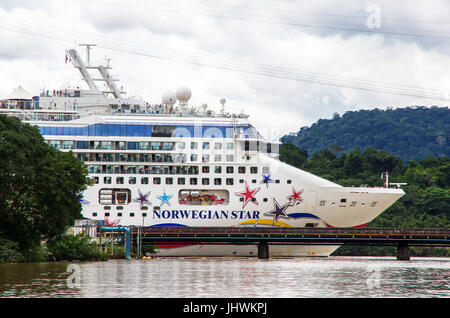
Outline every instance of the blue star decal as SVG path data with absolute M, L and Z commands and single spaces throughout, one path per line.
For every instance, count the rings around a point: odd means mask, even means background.
M 166 194 L 165 188 L 164 191 L 163 195 L 158 196 L 158 197 L 161 201 L 160 206 L 161 206 L 166 203 L 166 204 L 170 206 L 170 202 L 169 201 L 173 196 L 174 195 L 170 195 Z
M 144 194 L 138 189 L 139 194 L 137 198 L 133 199 L 133 202 L 137 202 L 140 203 L 140 204 L 141 209 L 144 205 L 151 205 L 151 203 L 148 199 L 149 194 L 150 196 L 151 191 L 148 192 Z
M 78 200 L 81 204 L 86 205 L 90 204 L 90 202 L 84 199 L 83 196 L 83 192 L 79 192 L 81 193 L 78 193 Z
M 265 183 L 267 188 L 269 187 L 269 183 L 270 183 L 274 182 L 273 178 L 272 180 L 270 176 L 272 175 L 270 174 L 264 175 L 263 173 L 262 178 L 263 176 L 263 180 L 260 181 L 260 183 Z
M 273 224 L 275 224 L 281 216 L 282 219 L 283 218 L 287 218 L 288 220 L 289 216 L 285 213 L 285 211 L 289 206 L 290 201 L 281 206 L 278 203 L 275 198 L 273 198 L 274 208 L 274 209 L 268 212 L 264 213 L 264 215 L 272 215 L 274 218 Z

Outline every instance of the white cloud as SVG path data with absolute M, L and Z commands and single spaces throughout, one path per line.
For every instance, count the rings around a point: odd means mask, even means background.
M 367 33 L 367 6 L 374 1 L 260 1 L 252 5 L 242 1 L 232 1 L 221 4 L 212 2 L 184 1 L 74 1 L 1 1 L 0 6 L 0 70 L 0 96 L 6 95 L 19 84 L 37 95 L 41 89 L 57 89 L 68 82 L 80 82 L 80 77 L 72 67 L 64 63 L 65 49 L 74 47 L 75 43 L 96 42 L 100 45 L 93 53 L 95 60 L 101 62 L 105 55 L 112 57 L 113 73 L 118 75 L 127 92 L 155 103 L 160 102 L 160 96 L 167 90 L 186 85 L 194 92 L 191 101 L 199 106 L 205 102 L 218 112 L 220 98 L 227 97 L 226 109 L 235 112 L 246 111 L 257 127 L 265 128 L 269 125 L 283 133 L 294 131 L 321 118 L 331 118 L 334 112 L 343 113 L 348 110 L 418 105 L 448 105 L 448 102 L 313 83 L 314 79 L 330 78 L 343 85 L 348 77 L 373 82 L 372 88 L 384 83 L 415 86 L 413 93 L 422 93 L 422 87 L 449 91 L 450 75 L 442 69 L 442 65 L 450 65 L 450 34 L 445 31 L 448 26 L 445 14 L 450 8 L 446 1 L 434 1 L 432 6 L 424 6 L 405 1 L 375 1 L 381 10 L 381 27 L 376 34 Z M 256 71 L 263 70 L 270 65 L 275 75 L 284 77 L 289 71 L 302 76 L 304 81 L 244 73 L 246 67 Z M 219 68 L 228 65 L 226 61 L 242 63 L 235 71 Z M 211 61 L 215 68 L 196 65 Z M 144 55 L 125 53 L 126 50 L 138 51 Z

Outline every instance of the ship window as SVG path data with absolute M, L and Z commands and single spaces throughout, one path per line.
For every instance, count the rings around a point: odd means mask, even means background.
M 95 213 L 94 211 L 92 214 L 93 217 L 96 217 L 97 215 L 96 211 Z
M 159 142 L 152 142 L 151 145 L 151 149 L 154 150 L 161 150 L 161 143 Z
M 238 167 L 238 173 L 243 174 L 246 172 L 246 168 L 242 166 L 240 167 Z
M 123 210 L 123 206 L 116 206 L 116 209 L 119 210 Z
M 221 185 L 221 178 L 214 178 L 214 185 Z
M 208 166 L 203 166 L 202 169 L 202 173 L 209 173 L 210 169 L 210 167 Z
M 274 181 L 276 182 L 275 183 L 279 184 L 280 182 L 280 180 L 278 179 Z
M 142 150 L 150 150 L 150 143 L 148 142 L 140 142 L 139 145 L 139 149 Z
M 250 173 L 252 174 L 256 174 L 258 172 L 258 168 L 256 167 L 250 167 Z
M 56 149 L 60 149 L 61 147 L 60 145 L 60 141 L 51 140 L 50 143 L 50 145 Z
M 356 203 L 356 201 L 352 201 L 350 206 L 352 207 L 356 206 L 357 201 Z
M 234 179 L 232 178 L 226 178 L 226 185 L 233 185 L 234 183 Z
M 191 154 L 190 159 L 191 162 L 195 162 L 199 159 L 198 158 L 197 154 Z
M 89 149 L 89 142 L 87 141 L 77 141 L 77 149 Z
M 122 217 L 122 213 L 120 212 L 118 213 L 117 214 L 118 217 Z
M 165 179 L 165 183 L 169 185 L 173 184 L 173 178 L 172 177 L 168 177 Z
M 178 184 L 180 185 L 184 185 L 185 183 L 185 178 L 178 178 Z
M 191 142 L 191 149 L 197 149 L 198 145 L 198 143 L 196 142 Z
M 135 174 L 136 172 L 136 166 L 128 166 L 127 169 L 127 173 L 130 174 Z
M 222 155 L 218 154 L 217 153 L 214 157 L 214 161 L 217 162 L 223 161 L 222 160 Z
M 124 178 L 122 177 L 116 177 L 116 183 L 119 184 L 123 184 L 124 182 Z
M 240 179 L 239 182 L 240 183 L 244 183 L 244 179 Z
M 225 190 L 217 190 L 213 189 L 205 190 L 183 189 L 178 192 L 178 196 L 179 204 L 184 205 L 227 205 L 229 201 L 229 191 Z M 198 212 L 201 213 L 214 213 L 214 211 L 208 211 L 204 210 L 204 212 Z M 199 217 L 204 218 L 207 216 L 203 214 L 200 214 Z M 217 211 L 219 214 L 220 217 L 220 213 L 227 213 L 224 211 Z M 211 215 L 212 218 L 215 215 Z
M 193 185 L 197 185 L 197 178 L 190 178 L 190 184 Z
M 252 179 L 252 183 L 256 183 L 258 181 L 256 179 Z
M 233 150 L 234 146 L 234 144 L 232 143 L 227 143 L 227 150 Z
M 116 150 L 126 150 L 126 142 L 124 141 L 120 141 L 116 142 Z
M 127 145 L 127 149 L 132 150 L 137 150 L 139 147 L 139 143 L 137 142 L 128 142 Z
M 320 200 L 320 202 L 319 206 L 325 206 L 326 200 Z
M 214 172 L 217 173 L 221 173 L 222 171 L 222 167 L 220 166 L 214 166 Z
M 214 149 L 217 150 L 221 150 L 222 148 L 222 143 L 218 143 L 217 141 L 214 145 Z
M 103 141 L 101 144 L 101 149 L 104 150 L 112 150 L 113 148 L 113 142 L 109 141 Z
M 109 217 L 110 215 L 109 211 L 108 213 L 107 211 L 105 214 L 105 217 Z
M 141 184 L 148 184 L 148 177 L 142 177 L 141 180 Z
M 263 198 L 263 202 L 267 202 L 269 200 L 267 198 Z
M 73 149 L 75 148 L 75 144 L 74 141 L 70 141 L 66 140 L 64 141 L 63 142 L 63 148 L 66 149 Z
M 231 162 L 234 161 L 234 155 L 227 154 L 226 157 L 227 162 Z
M 134 213 L 130 213 L 130 217 L 134 217 Z
M 131 184 L 136 184 L 136 177 L 129 177 L 128 183 Z
M 341 199 L 340 202 L 342 203 L 346 203 L 346 199 Z
M 112 180 L 111 179 L 113 178 L 109 177 L 104 177 L 104 184 L 111 184 Z
M 287 181 L 287 184 L 291 184 L 291 180 L 289 178 Z
M 153 180 L 153 184 L 161 184 L 161 178 L 159 177 L 154 177 Z
M 148 214 L 144 212 L 143 214 L 142 212 L 142 217 L 146 217 L 147 215 Z
M 184 150 L 185 148 L 185 142 L 177 142 L 177 149 L 180 150 Z
M 174 143 L 172 142 L 163 142 L 163 148 L 162 150 L 168 151 L 173 150 L 174 146 Z
M 128 189 L 101 189 L 99 192 L 99 203 L 103 205 L 125 205 L 130 203 L 131 199 L 131 191 Z
M 177 128 L 173 125 L 154 125 L 151 127 L 151 131 L 152 137 L 172 137 L 172 136 L 175 132 L 175 128 Z
M 205 185 L 209 185 L 209 178 L 202 178 L 202 184 Z
M 371 207 L 375 207 L 378 202 L 377 201 L 373 201 L 371 204 Z
M 226 173 L 233 173 L 234 171 L 234 167 L 230 166 L 227 166 L 226 169 Z
M 188 169 L 188 174 L 193 174 L 197 175 L 199 173 L 199 169 L 198 166 L 189 166 Z
M 208 150 L 210 146 L 210 143 L 208 142 L 203 142 L 202 147 L 203 150 Z
M 270 173 L 270 168 L 266 166 L 267 167 L 263 167 L 262 170 L 263 174 L 267 174 Z

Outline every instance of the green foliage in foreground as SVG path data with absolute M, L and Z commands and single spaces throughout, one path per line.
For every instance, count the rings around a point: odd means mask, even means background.
M 430 157 L 417 162 L 411 160 L 406 166 L 401 159 L 383 150 L 369 148 L 364 151 L 356 148 L 348 153 L 339 153 L 339 149 L 335 147 L 316 153 L 309 159 L 306 151 L 288 143 L 280 146 L 280 160 L 344 186 L 358 186 L 362 185 L 375 186 L 383 186 L 385 180 L 380 178 L 382 173 L 388 171 L 390 183 L 400 182 L 408 185 L 403 188 L 406 194 L 388 209 L 372 221 L 367 227 L 375 228 L 450 228 L 450 158 L 444 156 L 437 158 Z M 397 249 L 390 247 L 373 247 L 343 246 L 336 251 L 334 255 L 395 255 Z M 449 256 L 449 248 L 421 248 L 411 247 L 411 255 L 424 255 Z
M 51 239 L 47 243 L 47 247 L 52 259 L 57 261 L 64 260 L 72 261 L 75 260 L 86 261 L 107 260 L 108 258 L 97 246 L 96 242 L 92 242 L 89 238 L 81 236 L 81 235 L 76 236 L 67 234 L 65 234 L 59 237 Z
M 0 115 L 0 240 L 7 243 L 1 244 L 0 259 L 16 261 L 40 261 L 46 258 L 46 251 L 41 242 L 57 237 L 66 231 L 67 227 L 73 225 L 74 220 L 81 217 L 81 205 L 79 201 L 79 195 L 89 184 L 88 173 L 84 164 L 78 161 L 71 152 L 61 152 L 49 146 L 39 132 L 38 128 L 23 122 L 16 118 Z
M 20 252 L 18 243 L 8 240 L 0 238 L 0 263 L 7 263 L 5 262 L 12 263 L 22 262 L 25 260 L 24 255 Z

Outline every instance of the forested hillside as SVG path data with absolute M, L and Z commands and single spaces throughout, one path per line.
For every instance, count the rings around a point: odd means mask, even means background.
M 287 143 L 282 145 L 280 149 L 280 160 L 344 186 L 384 186 L 384 179 L 380 178 L 383 171 L 389 171 L 389 181 L 407 183 L 403 188 L 406 194 L 391 207 L 371 222 L 367 227 L 398 228 L 450 228 L 450 158 L 445 155 L 437 158 L 431 157 L 418 161 L 409 161 L 407 165 L 398 157 L 383 150 L 369 148 L 363 151 L 356 147 L 348 153 L 339 153 L 335 150 L 326 150 L 316 153 L 308 159 L 308 152 L 298 148 L 292 144 Z M 395 247 L 377 247 L 343 246 L 334 255 L 395 255 Z M 431 255 L 440 256 L 449 255 L 450 249 L 446 248 L 412 248 L 412 255 Z
M 450 110 L 446 107 L 410 107 L 394 109 L 382 110 L 378 109 L 370 110 L 349 111 L 340 116 L 336 113 L 332 119 L 321 119 L 309 127 L 303 127 L 294 135 L 287 135 L 281 139 L 283 143 L 292 143 L 302 149 L 306 150 L 311 157 L 315 153 L 331 148 L 336 152 L 349 152 L 358 146 L 362 151 L 371 147 L 380 150 L 384 150 L 399 157 L 406 163 L 410 160 L 420 160 L 429 157 L 450 156 Z

